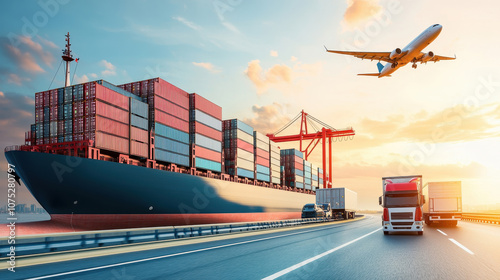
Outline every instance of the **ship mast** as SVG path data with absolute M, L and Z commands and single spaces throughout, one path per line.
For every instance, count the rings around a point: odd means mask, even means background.
M 71 44 L 70 43 L 70 36 L 69 31 L 66 36 L 66 45 L 64 46 L 67 48 L 63 50 L 63 53 L 62 58 L 66 63 L 66 68 L 65 83 L 65 87 L 71 86 L 70 85 L 70 62 L 74 60 L 70 48 Z

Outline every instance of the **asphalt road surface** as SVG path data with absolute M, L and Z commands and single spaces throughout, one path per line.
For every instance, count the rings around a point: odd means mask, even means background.
M 15 273 L 4 270 L 0 271 L 0 279 L 164 279 L 347 279 L 500 279 L 500 226 L 461 222 L 455 227 L 426 226 L 422 236 L 413 234 L 383 235 L 380 215 L 367 215 L 365 219 L 341 224 L 329 223 L 318 226 L 277 231 L 264 231 L 251 235 L 241 234 L 224 237 L 198 239 L 196 244 L 185 244 L 164 248 L 52 263 L 18 267 Z

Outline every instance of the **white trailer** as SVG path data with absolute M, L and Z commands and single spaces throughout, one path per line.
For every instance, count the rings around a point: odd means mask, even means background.
M 427 197 L 426 202 L 423 206 L 423 214 L 425 223 L 429 225 L 433 223 L 438 223 L 456 226 L 462 215 L 462 202 L 461 181 L 451 181 L 449 182 L 430 182 L 425 185 L 423 190 L 426 197 Z
M 351 219 L 355 217 L 355 213 L 357 209 L 357 193 L 353 191 L 346 188 L 328 188 L 324 189 L 316 189 L 316 204 L 325 204 L 329 203 L 332 211 L 332 217 L 342 217 L 345 219 Z

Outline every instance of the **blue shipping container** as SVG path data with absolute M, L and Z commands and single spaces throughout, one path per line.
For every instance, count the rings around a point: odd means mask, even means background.
M 243 122 L 238 119 L 232 119 L 231 121 L 231 125 L 232 127 L 236 126 L 239 129 L 245 132 L 253 137 L 253 133 L 254 129 L 249 125 Z
M 222 121 L 219 120 L 199 110 L 196 109 L 191 111 L 191 119 L 197 122 L 199 122 L 203 124 L 213 128 L 219 131 L 222 131 Z
M 222 146 L 221 142 L 218 141 L 202 135 L 197 133 L 193 136 L 193 143 L 197 145 L 220 153 L 222 150 Z
M 262 181 L 269 182 L 270 180 L 270 176 L 268 175 L 263 174 L 259 173 L 256 174 L 256 179 Z
M 157 148 L 168 151 L 177 153 L 178 154 L 188 156 L 190 151 L 190 149 L 189 144 L 182 143 L 174 140 L 162 137 L 157 135 L 155 138 L 155 148 Z
M 161 136 L 168 138 L 187 144 L 189 144 L 189 134 L 184 132 L 164 125 L 160 123 L 155 122 L 155 134 Z
M 317 181 L 318 181 L 318 176 L 316 175 L 312 175 L 312 180 Z
M 305 185 L 305 189 L 310 190 L 312 190 L 312 186 L 309 184 L 305 184 L 304 187 Z
M 155 159 L 157 160 L 184 166 L 189 167 L 189 157 L 175 153 L 174 153 L 160 149 L 157 148 L 155 151 Z
M 137 96 L 132 93 L 125 90 L 110 83 L 106 81 L 102 80 L 97 80 L 96 82 L 101 85 L 105 87 L 128 97 L 130 97 L 136 100 L 142 101 L 140 97 Z
M 253 179 L 254 177 L 254 173 L 255 172 L 251 171 L 241 168 L 237 168 L 237 175 L 240 177 L 244 177 Z
M 217 172 L 221 172 L 221 163 L 201 158 L 196 158 L 195 163 L 196 166 L 194 167 L 198 168 L 215 171 Z
M 304 176 L 304 174 L 302 170 L 296 169 L 295 170 L 295 175 L 302 176 Z
M 256 171 L 259 173 L 264 174 L 269 176 L 270 174 L 269 168 L 258 164 L 256 166 Z
M 148 120 L 144 118 L 131 114 L 130 117 L 130 124 L 133 126 L 140 128 L 144 130 L 148 130 Z
M 130 110 L 131 114 L 133 114 L 137 115 L 146 119 L 148 119 L 148 104 L 137 100 L 135 99 L 131 99 L 130 106 Z

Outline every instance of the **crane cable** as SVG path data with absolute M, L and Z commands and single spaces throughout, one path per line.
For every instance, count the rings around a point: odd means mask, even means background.
M 48 90 L 50 90 L 52 84 L 60 68 L 62 64 L 63 60 L 61 60 L 61 63 L 60 63 L 58 68 L 49 86 Z

